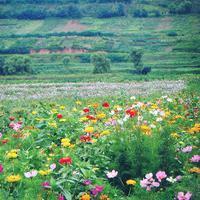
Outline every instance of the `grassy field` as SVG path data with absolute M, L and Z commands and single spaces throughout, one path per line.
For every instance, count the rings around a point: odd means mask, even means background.
M 1 40 L 0 51 L 5 52 L 2 56 L 12 56 L 5 53 L 10 49 L 22 48 L 27 50 L 26 54 L 31 58 L 33 68 L 35 72 L 35 78 L 34 82 L 40 81 L 51 82 L 71 81 L 74 82 L 79 81 L 84 73 L 83 81 L 102 81 L 101 76 L 96 75 L 92 75 L 93 66 L 90 62 L 90 56 L 98 52 L 104 52 L 112 62 L 111 73 L 105 80 L 114 81 L 138 80 L 161 79 L 170 79 L 186 77 L 195 74 L 199 74 L 200 53 L 199 44 L 199 15 L 185 15 L 181 16 L 168 16 L 156 18 L 114 18 L 106 19 L 84 18 L 79 20 L 55 19 L 57 18 L 31 21 L 27 20 L 5 19 L 0 20 Z M 146 77 L 132 75 L 130 72 L 133 68 L 133 64 L 129 60 L 129 52 L 134 48 L 141 48 L 144 52 L 144 57 L 143 61 L 145 65 L 152 67 L 152 73 Z M 76 53 L 62 54 L 54 53 L 54 51 L 65 48 L 70 49 L 84 49 L 87 53 Z M 29 54 L 31 49 L 39 50 L 46 49 L 52 51 L 50 54 Z M 85 32 L 97 32 L 103 35 L 97 36 L 81 36 L 77 34 Z M 10 78 L 10 77 L 1 77 L 0 83 L 8 83 L 11 78 L 14 82 L 15 77 Z M 70 62 L 68 66 L 64 66 L 62 61 L 65 56 L 70 56 Z M 32 78 L 28 76 L 24 76 L 19 79 L 26 81 L 26 79 L 31 80 Z M 61 33 L 67 34 L 73 32 L 73 36 L 59 35 Z M 47 79 L 44 81 L 43 73 Z

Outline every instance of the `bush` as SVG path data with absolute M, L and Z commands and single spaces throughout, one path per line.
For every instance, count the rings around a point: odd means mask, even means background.
M 132 50 L 130 54 L 130 59 L 133 63 L 137 73 L 141 73 L 141 72 L 143 68 L 142 60 L 143 52 L 140 50 Z
M 184 1 L 178 4 L 174 3 L 170 4 L 169 8 L 170 12 L 170 13 L 183 14 L 187 14 L 192 12 L 192 3 L 189 1 Z
M 24 56 L 12 56 L 8 58 L 5 61 L 1 70 L 3 75 L 22 74 L 25 73 L 31 73 L 32 71 L 30 66 L 30 62 L 31 63 L 29 58 Z
M 174 37 L 179 35 L 174 31 L 172 31 L 168 33 L 167 32 L 167 36 L 169 36 Z
M 151 72 L 151 67 L 144 67 L 141 72 L 144 76 L 145 75 Z
M 69 64 L 70 62 L 70 58 L 68 57 L 64 57 L 63 59 L 63 63 L 65 66 Z
M 106 56 L 102 54 L 96 54 L 91 57 L 91 61 L 94 65 L 94 68 L 93 73 L 95 74 L 102 73 L 106 73 L 110 72 L 110 60 L 106 58 Z
M 144 9 L 138 9 L 134 11 L 133 16 L 136 17 L 141 17 L 139 18 L 145 17 L 143 18 L 148 17 L 148 12 Z

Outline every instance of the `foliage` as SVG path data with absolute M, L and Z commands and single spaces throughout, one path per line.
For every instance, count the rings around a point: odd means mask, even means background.
M 141 72 L 143 68 L 143 64 L 142 62 L 143 52 L 140 50 L 132 50 L 130 53 L 130 58 L 131 62 L 133 62 L 135 68 L 138 73 L 142 73 Z
M 91 59 L 91 63 L 93 63 L 94 67 L 93 73 L 96 74 L 106 73 L 110 72 L 110 60 L 106 58 L 106 56 L 102 54 L 96 54 L 92 56 Z
M 24 56 L 12 56 L 8 58 L 7 58 L 3 64 L 3 65 L 0 66 L 1 67 L 1 71 L 0 69 L 2 75 L 10 75 L 17 74 L 30 73 L 32 72 L 31 67 L 31 62 L 29 58 Z

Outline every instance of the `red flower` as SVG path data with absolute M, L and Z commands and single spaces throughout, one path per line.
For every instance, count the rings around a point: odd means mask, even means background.
M 59 161 L 60 164 L 64 165 L 65 164 L 69 165 L 72 164 L 72 159 L 69 157 L 64 157 L 66 158 L 61 158 Z
M 89 136 L 87 135 L 84 135 L 80 136 L 81 143 L 82 142 L 89 142 L 93 139 Z
M 82 110 L 86 113 L 90 112 L 90 109 L 89 108 L 85 108 Z
M 105 102 L 101 105 L 105 108 L 109 108 L 110 106 L 108 102 Z
M 1 140 L 2 145 L 3 144 L 5 144 L 10 140 L 6 139 L 3 139 L 5 140 Z
M 63 118 L 63 115 L 61 114 L 57 114 L 57 118 L 59 119 Z
M 91 115 L 87 115 L 86 118 L 90 120 L 95 120 L 96 118 L 95 117 Z
M 137 114 L 137 110 L 129 109 L 127 111 L 126 109 L 126 114 L 127 114 L 132 118 L 136 116 Z
M 15 119 L 15 117 L 11 116 L 9 118 L 10 121 L 14 121 Z

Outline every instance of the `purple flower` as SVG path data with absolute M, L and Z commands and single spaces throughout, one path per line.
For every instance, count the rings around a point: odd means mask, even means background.
M 90 185 L 92 183 L 91 180 L 84 180 L 83 183 L 85 185 Z
M 161 180 L 167 177 L 167 174 L 163 171 L 158 171 L 156 174 L 156 176 L 159 182 L 163 181 Z
M 200 162 L 200 155 L 195 155 L 189 160 L 192 162 L 196 162 L 196 163 Z
M 0 131 L 0 137 L 1 139 L 3 135 Z
M 112 170 L 113 171 L 109 172 L 106 174 L 108 178 L 114 178 L 118 175 L 118 171 Z
M 0 164 L 0 173 L 4 172 L 3 171 L 3 166 L 4 165 Z
M 102 186 L 97 186 L 99 185 L 95 186 L 96 187 L 92 189 L 91 192 L 92 195 L 96 196 L 103 191 L 104 187 Z
M 192 196 L 193 195 L 189 192 L 188 191 L 185 195 L 183 192 L 179 192 L 177 198 L 179 200 L 190 200 Z
M 180 181 L 182 179 L 182 175 L 181 177 L 180 175 L 176 177 L 176 181 Z
M 180 150 L 184 153 L 188 153 L 192 151 L 192 146 L 187 146 L 183 148 Z

